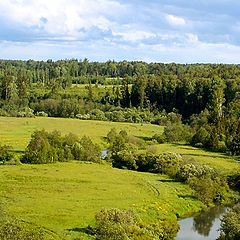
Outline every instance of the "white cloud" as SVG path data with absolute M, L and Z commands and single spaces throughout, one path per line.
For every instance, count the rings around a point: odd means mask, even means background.
M 186 40 L 191 44 L 195 44 L 199 42 L 198 36 L 197 35 L 192 33 L 187 33 L 189 34 L 186 34 L 188 39 Z
M 182 26 L 186 24 L 186 22 L 184 18 L 173 15 L 167 14 L 166 17 L 166 19 L 170 25 L 177 26 Z
M 143 40 L 151 38 L 156 37 L 156 34 L 150 32 L 138 30 L 136 31 L 132 30 L 134 31 L 129 32 L 131 31 L 125 32 L 113 32 L 113 35 L 116 36 L 120 36 L 124 39 L 122 40 L 134 42 Z
M 2 16 L 25 27 L 32 27 L 37 26 L 43 28 L 47 33 L 51 34 L 70 35 L 70 36 L 78 34 L 79 29 L 88 29 L 92 27 L 98 27 L 99 29 L 106 30 L 111 28 L 113 24 L 108 18 L 117 13 L 125 11 L 125 6 L 116 1 L 112 0 L 43 0 L 0 0 L 0 10 L 1 8 L 0 16 Z

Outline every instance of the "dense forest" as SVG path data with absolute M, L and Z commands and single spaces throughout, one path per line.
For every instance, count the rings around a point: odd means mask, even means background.
M 240 152 L 240 139 L 239 135 L 240 125 L 240 66 L 223 64 L 171 64 L 136 62 L 121 61 L 123 62 L 108 61 L 104 63 L 72 59 L 73 60 L 47 61 L 29 61 L 0 60 L 0 116 L 35 116 L 70 117 L 74 118 L 132 122 L 145 122 L 167 126 L 163 136 L 154 136 L 158 142 L 164 142 L 187 141 L 193 145 L 210 149 L 216 151 L 228 152 L 238 156 Z

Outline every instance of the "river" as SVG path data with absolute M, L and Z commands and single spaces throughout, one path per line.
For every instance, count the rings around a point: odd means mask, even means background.
M 220 230 L 219 232 L 221 222 L 220 220 L 223 215 L 227 210 L 227 208 L 223 206 L 217 206 L 212 208 L 211 208 L 206 211 L 199 214 L 193 217 L 186 218 L 179 221 L 180 229 L 177 235 L 176 240 L 216 240 L 219 235 L 220 235 Z

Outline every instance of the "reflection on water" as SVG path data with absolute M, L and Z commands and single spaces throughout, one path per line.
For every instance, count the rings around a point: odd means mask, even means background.
M 221 221 L 220 220 L 221 216 L 226 212 L 226 208 L 221 206 L 211 208 L 207 211 L 200 214 L 194 217 L 187 218 L 180 221 L 179 220 L 180 229 L 177 236 L 177 240 L 212 240 L 216 239 L 219 235 L 219 230 Z

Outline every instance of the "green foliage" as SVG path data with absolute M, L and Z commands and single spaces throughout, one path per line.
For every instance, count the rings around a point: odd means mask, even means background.
M 164 240 L 171 240 L 175 238 L 178 230 L 178 224 L 174 221 L 159 221 L 152 224 L 144 224 L 140 218 L 133 212 L 129 210 L 109 209 L 103 209 L 98 213 L 97 213 L 95 217 L 96 221 L 96 233 L 97 231 L 96 239 L 107 240 L 125 240 L 129 239 L 142 240 L 155 240 L 159 239 Z
M 96 239 L 107 240 L 122 240 L 131 238 L 133 229 L 138 227 L 137 224 L 137 219 L 135 215 L 132 211 L 127 211 L 116 209 L 104 209 L 97 213 L 95 217 L 96 221 L 97 234 Z
M 48 133 L 44 130 L 40 130 L 42 131 L 37 131 L 32 134 L 32 137 L 30 142 L 27 147 L 25 154 L 23 157 L 22 161 L 25 163 L 35 163 L 33 164 L 49 163 L 55 162 L 59 159 L 56 153 L 55 148 L 50 145 L 48 138 Z
M 209 166 L 204 164 L 200 164 L 196 162 L 195 163 L 190 163 L 182 163 L 177 174 L 177 179 L 181 181 L 186 182 L 193 177 L 199 178 L 207 175 L 213 178 L 217 176 L 218 174 L 216 171 L 216 170 Z
M 100 149 L 98 145 L 94 144 L 90 138 L 86 136 L 83 136 L 79 142 L 81 147 L 80 148 L 80 159 L 78 160 L 85 161 L 96 162 L 100 162 Z
M 110 130 L 107 135 L 107 140 L 109 144 L 109 149 L 108 147 L 109 153 L 109 158 L 111 158 L 111 156 L 116 156 L 121 151 L 127 149 L 127 144 L 129 139 L 128 136 L 127 132 L 125 130 L 121 130 L 118 134 L 115 128 L 114 128 Z
M 169 124 L 171 125 L 167 125 L 164 129 L 163 135 L 163 139 L 166 139 L 167 142 L 179 142 L 184 141 L 188 143 L 191 140 L 192 136 L 192 131 L 190 127 L 186 125 L 180 124 Z
M 177 154 L 172 152 L 168 152 L 166 153 L 160 154 L 157 159 L 155 165 L 157 172 L 169 175 L 170 177 L 175 178 L 179 170 L 181 164 L 183 160 L 180 154 Z
M 197 131 L 193 136 L 191 140 L 191 144 L 194 146 L 199 147 L 208 147 L 209 145 L 210 137 L 210 133 L 206 128 L 202 127 L 201 126 L 199 130 L 197 130 Z
M 226 181 L 223 177 L 219 176 L 215 177 L 214 179 L 207 175 L 206 176 L 196 177 L 192 177 L 188 179 L 188 183 L 190 187 L 194 189 L 198 198 L 199 199 L 204 203 L 208 205 L 210 205 L 213 203 L 224 203 L 228 198 L 229 193 L 228 195 L 229 188 Z
M 240 204 L 237 204 L 226 213 L 221 221 L 221 234 L 219 238 L 217 239 L 222 240 L 236 240 L 240 239 Z
M 119 152 L 117 153 L 119 154 L 112 156 L 112 166 L 118 168 L 125 168 L 131 170 L 136 170 L 138 167 L 136 163 L 136 157 L 132 151 L 127 150 L 123 150 Z
M 14 154 L 11 152 L 12 148 L 13 147 L 5 145 L 1 146 L 0 144 L 0 162 L 6 163 L 4 162 L 9 162 L 14 158 Z
M 26 149 L 25 154 L 22 159 L 22 162 L 27 163 L 41 164 L 42 163 L 51 163 L 59 161 L 67 161 L 75 159 L 76 160 L 85 161 L 100 162 L 100 150 L 98 146 L 92 142 L 89 137 L 84 136 L 79 140 L 77 136 L 71 133 L 67 135 L 62 137 L 60 132 L 54 131 L 49 133 L 44 130 L 39 131 L 35 131 L 32 135 L 31 140 Z

